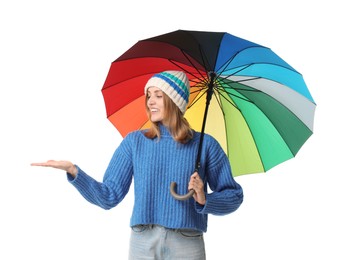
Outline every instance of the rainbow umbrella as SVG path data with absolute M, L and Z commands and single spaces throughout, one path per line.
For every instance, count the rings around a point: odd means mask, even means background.
M 267 47 L 240 38 L 224 32 L 211 32 L 178 30 L 168 33 L 139 41 L 112 63 L 102 90 L 108 118 L 124 138 L 132 130 L 148 128 L 149 124 L 145 111 L 145 98 L 143 90 L 146 82 L 152 75 L 167 70 L 184 70 L 189 79 L 191 87 L 189 104 L 185 116 L 194 129 L 214 136 L 219 142 L 229 158 L 234 176 L 253 173 L 265 172 L 275 166 L 295 156 L 305 142 L 313 133 L 314 114 L 316 105 L 304 81 L 302 75 Z M 199 154 L 196 163 L 197 171 L 199 166 Z M 200 148 L 203 141 L 203 133 L 200 142 Z

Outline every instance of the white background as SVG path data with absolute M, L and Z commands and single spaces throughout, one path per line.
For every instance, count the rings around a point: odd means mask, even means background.
M 29 163 L 57 159 L 65 159 L 75 162 L 96 179 L 100 180 L 115 148 L 119 145 L 121 138 L 116 130 L 107 119 L 101 89 L 112 61 L 139 40 L 179 29 L 227 32 L 271 48 L 302 74 L 317 104 L 314 133 L 295 158 L 274 168 L 267 173 L 242 176 L 235 179 L 244 187 L 245 201 L 238 211 L 225 217 L 210 217 L 209 229 L 205 237 L 208 259 L 355 259 L 354 243 L 355 239 L 354 211 L 355 199 L 353 159 L 354 133 L 353 119 L 354 105 L 353 89 L 354 61 L 353 13 L 349 1 L 226 1 L 98 1 L 86 0 L 38 1 L 1 1 L 0 8 L 0 92 L 1 132 L 0 136 L 1 168 L 0 195 L 0 259 L 127 259 L 129 223 L 132 205 L 132 190 L 121 204 L 108 212 L 86 202 L 67 181 L 64 173 L 54 169 L 31 167 Z

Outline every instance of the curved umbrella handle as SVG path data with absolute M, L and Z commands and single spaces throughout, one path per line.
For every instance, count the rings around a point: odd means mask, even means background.
M 170 192 L 173 197 L 178 200 L 186 200 L 193 196 L 194 192 L 194 190 L 190 190 L 187 194 L 184 195 L 180 195 L 176 193 L 175 189 L 177 184 L 176 182 L 172 182 L 170 186 Z

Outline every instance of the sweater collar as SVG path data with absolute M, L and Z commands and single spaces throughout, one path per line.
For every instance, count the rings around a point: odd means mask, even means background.
M 168 128 L 162 124 L 160 122 L 159 124 L 159 128 L 161 136 L 171 136 L 171 134 Z

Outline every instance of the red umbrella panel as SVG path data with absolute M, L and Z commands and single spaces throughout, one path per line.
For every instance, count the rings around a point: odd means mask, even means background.
M 206 77 L 206 73 L 201 65 L 195 62 L 193 58 L 177 50 L 177 48 L 161 43 L 142 42 L 139 42 L 128 51 L 112 63 L 106 80 L 102 90 L 105 101 L 107 117 L 124 138 L 130 131 L 149 127 L 149 123 L 145 111 L 145 104 L 144 87 L 147 81 L 155 74 L 167 70 L 182 70 L 186 72 L 192 88 L 199 80 L 195 78 Z M 197 93 L 190 93 L 190 100 L 193 100 Z M 169 55 L 169 59 L 164 58 L 164 55 Z M 171 53 L 177 53 L 181 55 L 171 55 Z

